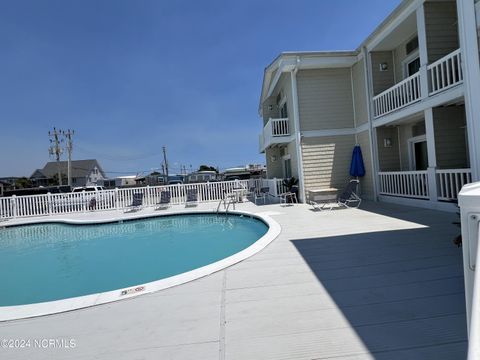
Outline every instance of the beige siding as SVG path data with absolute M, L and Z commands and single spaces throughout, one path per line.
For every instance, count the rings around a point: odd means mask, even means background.
M 412 34 L 411 36 L 407 38 L 407 39 L 394 49 L 393 53 L 394 67 L 395 79 L 395 83 L 399 82 L 406 78 L 405 73 L 405 67 L 403 62 L 407 58 L 406 49 L 406 44 L 416 36 L 416 34 Z M 414 53 L 418 54 L 418 49 L 407 55 L 411 57 Z M 410 59 L 413 60 L 415 59 L 415 56 Z
M 394 74 L 393 57 L 391 51 L 385 51 L 381 52 L 371 52 L 372 74 L 372 79 L 373 91 L 374 95 L 377 95 L 395 84 Z M 380 63 L 388 63 L 388 70 L 384 71 L 380 71 Z
M 328 69 L 302 70 L 297 73 L 297 85 L 299 102 L 300 124 L 301 131 L 347 128 L 353 127 L 353 110 L 351 80 L 351 75 L 350 68 L 339 68 L 337 69 Z
M 380 127 L 376 129 L 377 133 L 378 145 L 378 149 L 379 171 L 400 171 L 400 162 L 397 127 Z M 385 137 L 391 139 L 392 147 L 384 147 L 384 141 Z
M 425 21 L 427 41 L 428 60 L 430 64 L 451 52 L 459 48 L 457 19 L 456 4 L 455 0 L 447 2 L 427 2 L 424 4 L 425 8 Z
M 360 179 L 361 198 L 373 200 L 374 196 L 373 176 L 372 169 L 372 161 L 370 149 L 369 131 L 365 131 L 357 134 L 357 142 L 361 147 L 365 168 L 365 176 Z
M 349 171 L 352 151 L 355 144 L 355 135 L 346 135 L 344 136 L 318 137 L 304 138 L 302 141 L 302 152 L 305 187 L 306 191 L 316 189 L 323 189 L 333 187 L 341 189 L 344 187 L 349 179 Z
M 280 148 L 270 148 L 265 151 L 267 170 L 267 178 L 283 178 L 283 172 L 281 155 Z
M 437 167 L 443 169 L 447 169 L 464 168 L 468 167 L 467 156 L 467 149 L 465 133 L 465 118 L 463 106 L 433 108 L 434 124 L 435 143 L 437 162 Z
M 298 167 L 298 162 L 296 148 L 296 143 L 297 142 L 293 141 L 288 144 L 288 145 L 286 149 L 287 153 L 291 156 L 291 164 L 292 176 L 298 179 L 299 178 Z
M 354 100 L 355 120 L 356 126 L 358 126 L 368 122 L 368 114 L 367 109 L 368 103 L 366 93 L 365 80 L 364 61 L 363 59 L 356 63 L 352 68 L 353 89 L 354 95 Z

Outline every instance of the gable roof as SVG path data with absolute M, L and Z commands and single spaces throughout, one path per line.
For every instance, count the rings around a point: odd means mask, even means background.
M 106 177 L 104 172 L 100 165 L 96 159 L 89 159 L 87 160 L 75 160 L 71 162 L 71 176 L 74 178 L 80 178 L 88 176 L 96 166 L 98 168 L 102 176 Z M 58 166 L 60 166 L 60 172 L 65 176 L 68 172 L 68 168 L 67 170 L 68 162 L 66 161 L 60 161 L 58 165 L 56 161 L 52 161 L 47 163 L 42 169 L 38 169 L 33 173 L 31 177 L 37 177 L 40 175 L 44 175 L 45 178 L 53 178 L 58 172 Z

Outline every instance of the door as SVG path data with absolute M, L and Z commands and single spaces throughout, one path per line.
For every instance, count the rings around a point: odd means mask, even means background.
M 414 154 L 415 170 L 426 170 L 428 167 L 428 161 L 427 142 L 425 141 L 422 141 L 414 143 Z

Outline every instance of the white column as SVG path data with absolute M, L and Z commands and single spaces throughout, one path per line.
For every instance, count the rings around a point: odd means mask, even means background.
M 376 130 L 373 126 L 373 89 L 372 85 L 371 64 L 369 54 L 365 46 L 362 50 L 364 61 L 365 89 L 367 96 L 367 103 L 368 125 L 369 137 L 370 143 L 371 167 L 373 183 L 374 195 L 374 199 L 377 200 L 379 192 L 379 185 L 378 170 L 379 172 L 378 162 L 377 145 Z
M 435 138 L 434 133 L 433 112 L 433 108 L 429 108 L 424 111 L 427 145 L 428 163 L 427 171 L 429 188 L 429 193 L 430 201 L 437 201 L 437 195 L 436 170 L 437 164 L 436 159 Z
M 305 196 L 304 176 L 303 169 L 303 161 L 301 149 L 301 137 L 299 117 L 298 95 L 297 90 L 297 83 L 296 76 L 298 69 L 297 66 L 291 73 L 292 95 L 294 126 L 295 145 L 297 160 L 297 168 L 299 180 L 299 202 L 305 202 L 306 197 Z M 297 57 L 297 63 L 300 61 Z
M 478 135 L 480 132 L 480 102 L 478 99 L 480 92 L 480 72 L 479 53 L 475 14 L 475 6 L 473 0 L 457 0 L 457 7 L 459 31 L 459 38 L 461 51 L 463 75 L 464 79 L 464 91 L 467 131 L 469 147 L 470 163 L 472 174 L 472 181 L 480 181 L 480 139 Z
M 422 3 L 416 10 L 417 29 L 417 33 L 419 46 L 420 68 L 420 84 L 421 98 L 425 98 L 428 97 L 429 90 L 428 85 L 428 79 L 427 68 L 429 60 L 428 59 L 428 54 L 426 36 L 425 15 L 424 10 L 424 6 Z

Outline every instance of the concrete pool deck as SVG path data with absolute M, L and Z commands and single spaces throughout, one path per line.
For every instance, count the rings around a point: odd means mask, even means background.
M 453 245 L 452 240 L 461 230 L 450 223 L 456 220 L 455 214 L 382 203 L 365 203 L 361 209 L 314 212 L 308 205 L 282 206 L 277 204 L 256 206 L 248 202 L 237 205 L 237 209 L 257 213 L 266 213 L 282 226 L 282 232 L 269 246 L 249 259 L 206 277 L 169 289 L 118 302 L 37 318 L 0 323 L 0 339 L 49 339 L 74 340 L 74 348 L 34 347 L 20 349 L 0 348 L 0 359 L 315 359 L 465 359 L 467 343 L 461 250 Z M 74 214 L 72 218 L 112 216 L 114 212 Z M 199 204 L 197 210 L 212 210 L 217 204 Z

